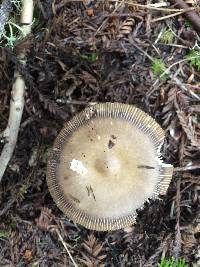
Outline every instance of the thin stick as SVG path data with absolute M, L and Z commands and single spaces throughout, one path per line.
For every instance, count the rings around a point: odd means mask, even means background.
M 60 240 L 68 254 L 71 260 L 75 267 L 79 267 L 78 266 L 74 260 L 68 248 L 67 247 L 66 243 L 63 239 L 58 229 L 55 229 L 56 232 Z
M 170 14 L 166 16 L 164 16 L 154 19 L 151 21 L 152 23 L 155 22 L 168 19 L 172 17 L 178 16 L 179 15 L 185 12 L 186 11 L 180 11 L 172 14 Z
M 127 4 L 130 6 L 134 6 L 139 7 L 144 9 L 148 9 L 157 11 L 170 12 L 185 12 L 198 9 L 195 7 L 190 7 L 186 9 L 177 9 L 167 8 L 157 7 L 151 4 L 147 5 L 137 4 L 139 3 L 134 3 L 127 1 L 118 1 L 118 4 L 122 3 Z M 82 2 L 82 0 L 63 0 L 62 3 L 56 5 L 56 9 L 58 9 L 69 3 L 76 2 Z M 114 3 L 117 1 L 115 0 L 107 0 L 107 2 Z M 99 2 L 103 2 L 105 0 L 99 0 Z
M 181 250 L 182 244 L 181 240 L 180 223 L 180 213 L 181 215 L 180 206 L 181 197 L 180 190 L 181 178 L 179 178 L 177 182 L 177 187 L 175 200 L 176 208 L 176 222 L 177 222 L 175 227 L 176 231 L 175 240 L 174 244 L 173 253 L 176 259 L 177 257 L 178 259 Z
M 186 46 L 175 44 L 168 43 L 170 44 L 163 43 L 159 43 L 159 42 L 156 44 L 165 46 L 176 47 L 186 49 L 188 49 L 188 47 Z
M 181 167 L 178 167 L 174 168 L 175 173 L 176 172 L 191 171 L 197 170 L 200 169 L 200 164 L 195 164 L 193 165 Z
M 15 81 L 14 82 L 11 93 L 10 108 L 8 123 L 7 127 L 3 133 L 3 137 L 5 138 L 6 142 L 1 153 L 0 158 L 0 183 L 5 171 L 14 151 L 17 140 L 20 125 L 24 107 L 25 82 L 23 78 L 20 73 L 16 70 L 14 74 Z M 25 38 L 31 31 L 31 25 L 33 17 L 33 0 L 23 0 L 22 3 L 23 4 L 20 22 L 21 22 L 22 26 L 21 27 Z M 24 49 L 18 56 L 20 62 L 25 65 L 26 61 Z
M 192 10 L 196 10 L 198 8 L 196 7 L 190 7 L 192 8 L 188 7 L 187 9 L 180 9 L 182 8 L 176 9 L 166 8 L 154 7 L 150 4 L 151 5 L 144 5 L 130 2 L 126 1 L 123 2 L 126 4 L 127 4 L 131 6 L 135 6 L 140 7 L 145 9 L 149 9 L 157 11 L 170 12 L 187 12 Z M 108 2 L 112 2 L 115 0 L 111 0 Z
M 77 100 L 69 99 L 57 99 L 56 102 L 59 103 L 66 104 L 81 105 L 92 105 L 90 106 L 97 104 L 97 102 L 90 102 Z

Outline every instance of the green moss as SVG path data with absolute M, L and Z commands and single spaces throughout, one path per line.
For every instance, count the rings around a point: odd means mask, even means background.
M 80 58 L 84 60 L 86 60 L 90 62 L 94 62 L 98 60 L 99 56 L 100 55 L 96 52 L 92 52 L 94 53 L 86 54 L 80 54 Z
M 155 78 L 159 78 L 161 75 L 161 79 L 164 80 L 166 79 L 166 75 L 163 75 L 166 69 L 164 61 L 161 59 L 153 59 L 151 66 L 151 69 Z
M 184 26 L 188 29 L 192 29 L 193 27 L 192 23 L 190 21 L 186 20 L 184 24 Z
M 196 50 L 197 49 L 192 49 L 189 53 L 190 54 L 186 55 L 186 58 L 191 66 L 195 67 L 199 72 L 200 70 L 200 49 Z
M 174 38 L 174 36 L 173 32 L 169 29 L 165 29 L 162 33 L 160 39 L 161 42 L 167 44 L 172 43 Z
M 5 230 L 0 230 L 0 238 L 5 238 L 9 237 L 10 234 L 9 231 Z
M 186 264 L 184 259 L 176 259 L 173 257 L 169 258 L 171 259 L 164 259 L 166 258 L 161 259 L 161 260 L 160 264 L 159 262 L 157 266 L 160 267 L 188 267 L 188 265 Z

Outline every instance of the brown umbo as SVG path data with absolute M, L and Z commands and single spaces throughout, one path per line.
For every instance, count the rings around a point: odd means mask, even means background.
M 97 104 L 87 108 L 67 122 L 55 141 L 50 158 L 48 162 L 47 179 L 48 186 L 51 194 L 60 209 L 72 220 L 90 229 L 105 231 L 119 229 L 133 224 L 137 215 L 136 210 L 141 209 L 146 201 L 157 198 L 161 194 L 165 194 L 172 177 L 173 167 L 169 164 L 164 164 L 161 158 L 160 149 L 164 141 L 164 132 L 154 119 L 139 109 L 131 105 L 115 103 L 106 103 L 104 104 Z

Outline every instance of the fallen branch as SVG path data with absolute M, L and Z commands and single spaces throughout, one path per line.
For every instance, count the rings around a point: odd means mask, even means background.
M 3 1 L 0 6 L 0 40 L 2 36 L 3 35 L 5 26 L 8 20 L 8 18 L 12 8 L 12 5 L 11 0 L 3 0 Z
M 24 107 L 25 82 L 23 78 L 20 73 L 16 70 L 14 74 L 15 81 L 14 82 L 11 93 L 10 107 L 10 111 L 9 116 L 7 128 L 5 130 L 2 135 L 5 139 L 5 144 L 1 153 L 0 158 L 0 183 L 9 162 L 12 156 L 17 140 L 20 125 Z M 21 27 L 25 38 L 31 31 L 31 27 L 33 16 L 33 0 L 23 0 L 22 3 L 23 4 L 20 22 L 21 22 L 22 26 Z M 24 65 L 26 64 L 26 56 L 25 49 L 18 54 L 19 62 Z
M 199 32 L 200 32 L 200 18 L 195 11 L 196 10 L 192 10 L 185 12 L 184 15 L 193 25 L 195 29 Z M 179 8 L 183 9 L 187 9 L 189 8 L 188 4 L 187 4 L 182 0 L 173 0 L 173 1 L 176 5 Z

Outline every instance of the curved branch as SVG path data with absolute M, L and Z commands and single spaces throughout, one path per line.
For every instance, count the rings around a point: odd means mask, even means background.
M 6 142 L 0 156 L 0 183 L 9 162 L 12 156 L 17 140 L 19 130 L 22 117 L 24 106 L 25 82 L 23 78 L 20 73 L 16 70 L 14 74 L 15 80 L 12 89 L 11 93 L 10 108 L 8 123 L 7 127 L 3 133 L 4 138 L 5 136 Z M 24 34 L 24 37 L 28 35 L 31 31 L 31 25 L 33 17 L 33 0 L 23 0 L 22 3 L 23 4 L 20 22 L 21 22 L 22 26 L 22 30 Z M 23 49 L 18 55 L 19 61 L 20 59 L 21 64 L 26 64 L 26 53 Z

